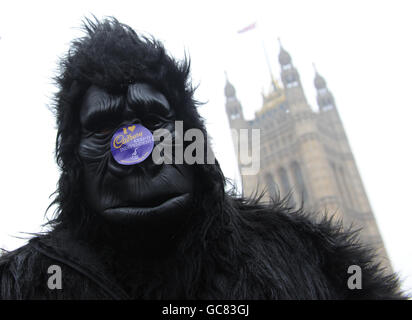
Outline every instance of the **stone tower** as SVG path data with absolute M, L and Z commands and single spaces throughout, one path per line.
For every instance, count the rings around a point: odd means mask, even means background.
M 318 111 L 314 111 L 308 103 L 301 83 L 299 73 L 293 64 L 290 54 L 280 45 L 279 61 L 281 72 L 282 88 L 274 79 L 269 93 L 263 93 L 263 105 L 252 120 L 245 120 L 240 102 L 236 96 L 235 89 L 226 76 L 225 94 L 226 98 L 226 110 L 232 132 L 242 129 L 260 129 L 260 171 L 254 175 L 242 175 L 242 165 L 238 158 L 238 164 L 240 169 L 243 194 L 249 196 L 266 190 L 266 197 L 287 196 L 290 206 L 302 206 L 308 211 L 321 214 L 332 215 L 334 219 L 342 220 L 345 226 L 362 227 L 360 235 L 362 241 L 377 248 L 379 253 L 379 262 L 390 270 L 391 266 L 378 229 L 342 123 L 332 94 L 328 88 L 325 79 L 315 70 L 314 82 L 317 92 Z

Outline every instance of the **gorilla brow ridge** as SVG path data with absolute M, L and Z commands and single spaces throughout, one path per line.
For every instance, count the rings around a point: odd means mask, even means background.
M 99 105 L 99 109 L 93 109 L 85 115 L 84 127 L 89 127 L 102 122 L 108 122 L 113 120 L 119 112 L 123 105 L 123 98 L 120 96 L 115 96 L 107 94 L 105 96 L 99 97 L 98 101 L 93 101 L 88 100 L 83 107 L 88 107 L 91 105 Z
M 155 90 L 150 86 L 146 84 L 142 83 L 138 83 L 131 85 L 129 85 L 127 95 L 127 101 L 130 105 L 141 104 L 148 106 L 154 104 L 160 106 L 167 111 L 171 110 L 169 103 L 166 98 L 163 94 Z

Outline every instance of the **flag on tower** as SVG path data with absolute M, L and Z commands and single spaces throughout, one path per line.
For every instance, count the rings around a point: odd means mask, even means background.
M 255 28 L 256 26 L 256 22 L 253 23 L 242 29 L 238 31 L 239 35 L 241 33 L 244 33 Z

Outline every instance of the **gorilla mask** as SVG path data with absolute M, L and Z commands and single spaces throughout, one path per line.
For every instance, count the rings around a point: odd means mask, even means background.
M 224 177 L 217 163 L 201 165 L 175 164 L 155 164 L 151 156 L 139 163 L 132 165 L 118 163 L 111 152 L 111 140 L 114 134 L 123 127 L 143 126 L 153 133 L 157 128 L 175 132 L 175 121 L 183 121 L 184 130 L 195 128 L 202 131 L 203 135 L 207 139 L 206 131 L 196 108 L 196 102 L 193 98 L 194 91 L 189 80 L 189 63 L 185 60 L 179 63 L 167 55 L 161 43 L 151 39 L 140 37 L 129 27 L 112 18 L 101 22 L 87 20 L 85 26 L 87 36 L 74 41 L 71 49 L 61 64 L 61 74 L 57 79 L 60 89 L 56 97 L 58 134 L 57 139 L 57 159 L 62 171 L 55 201 L 58 205 L 58 214 L 53 223 L 63 226 L 71 224 L 78 228 L 91 228 L 91 221 L 99 221 L 96 225 L 101 225 L 102 221 L 113 228 L 119 227 L 143 234 L 173 234 L 181 228 L 194 211 L 201 212 L 202 202 L 210 203 L 209 196 L 214 199 L 213 203 L 219 206 L 216 200 L 224 196 Z M 172 144 L 177 140 L 172 133 Z
M 114 132 L 120 127 L 141 124 L 152 131 L 158 128 L 165 128 L 174 133 L 175 112 L 170 106 L 163 94 L 147 85 L 139 83 L 130 85 L 124 95 L 112 95 L 95 86 L 91 86 L 86 93 L 80 111 L 80 120 L 82 132 L 79 148 L 79 155 L 84 166 L 84 187 L 87 203 L 95 212 L 113 221 L 124 223 L 141 223 L 145 221 L 162 223 L 165 219 L 175 221 L 182 214 L 189 211 L 190 197 L 193 190 L 193 172 L 189 166 L 181 165 L 155 165 L 150 156 L 142 162 L 131 166 L 117 163 L 110 151 L 111 138 Z

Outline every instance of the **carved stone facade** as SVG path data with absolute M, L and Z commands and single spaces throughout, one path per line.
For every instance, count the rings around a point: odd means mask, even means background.
M 299 206 L 303 203 L 304 209 L 315 213 L 333 215 L 333 219 L 341 219 L 346 227 L 351 225 L 362 228 L 360 235 L 363 242 L 374 246 L 378 249 L 380 262 L 391 271 L 391 266 L 361 179 L 332 94 L 329 90 L 323 77 L 316 72 L 314 82 L 317 92 L 317 102 L 320 110 L 314 111 L 308 104 L 300 79 L 298 71 L 294 66 L 288 52 L 281 45 L 279 56 L 281 71 L 282 88 L 276 81 L 272 81 L 272 87 L 269 93 L 263 95 L 263 105 L 252 120 L 245 120 L 240 102 L 237 98 L 234 86 L 227 80 L 225 88 L 226 102 L 226 110 L 231 128 L 237 132 L 241 129 L 260 129 L 260 171 L 254 175 L 242 175 L 242 163 L 238 160 L 242 183 L 243 195 L 249 196 L 266 190 L 266 198 L 280 194 L 281 198 L 289 195 L 289 206 Z

